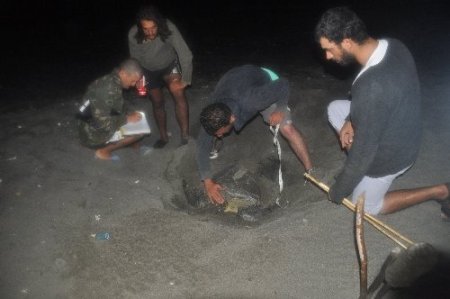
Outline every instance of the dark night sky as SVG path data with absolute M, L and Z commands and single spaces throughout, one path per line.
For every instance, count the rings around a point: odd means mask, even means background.
M 134 16 L 138 8 L 144 1 L 80 1 L 72 0 L 50 1 L 27 1 L 23 0 L 3 5 L 0 17 L 1 35 L 3 40 L 1 50 L 3 72 L 0 76 L 0 96 L 3 104 L 21 99 L 30 100 L 36 97 L 36 93 L 41 94 L 38 98 L 47 100 L 70 94 L 75 95 L 82 92 L 86 84 L 96 77 L 108 71 L 128 54 L 126 39 L 127 31 L 134 21 Z M 201 61 L 203 53 L 214 51 L 226 51 L 229 56 L 240 55 L 239 51 L 248 43 L 254 48 L 267 41 L 280 42 L 291 47 L 290 51 L 296 47 L 315 47 L 312 36 L 315 23 L 322 12 L 330 7 L 343 4 L 348 5 L 357 11 L 374 35 L 380 34 L 403 38 L 407 44 L 414 39 L 414 33 L 409 31 L 427 24 L 424 18 L 432 18 L 437 14 L 444 14 L 443 1 L 421 0 L 405 1 L 370 0 L 362 1 L 338 1 L 334 0 L 314 1 L 185 1 L 164 0 L 166 1 L 152 1 L 165 15 L 176 23 L 193 51 L 197 63 Z M 278 53 L 267 54 L 284 56 L 282 46 Z M 61 88 L 47 88 L 50 86 L 61 86 Z

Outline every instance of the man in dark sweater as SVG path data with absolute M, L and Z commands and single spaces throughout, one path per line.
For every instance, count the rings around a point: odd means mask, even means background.
M 393 39 L 376 40 L 368 35 L 365 25 L 354 12 L 344 7 L 338 7 L 329 10 L 323 14 L 316 28 L 316 39 L 326 54 L 327 59 L 345 65 L 355 62 L 363 66 L 353 83 L 351 90 L 351 100 L 338 100 L 331 103 L 328 108 L 329 121 L 338 133 L 342 148 L 349 153 L 343 169 L 337 177 L 335 184 L 330 188 L 329 197 L 334 203 L 341 203 L 343 198 L 351 194 L 354 203 L 360 195 L 365 194 L 366 212 L 373 214 L 388 214 L 433 198 L 441 202 L 443 212 L 448 211 L 449 188 L 444 184 L 415 189 L 387 192 L 394 179 L 409 169 L 413 164 L 419 152 L 421 133 L 421 109 L 419 81 L 414 61 L 410 52 L 400 41 Z
M 212 104 L 203 109 L 200 116 L 202 127 L 197 144 L 197 161 L 199 172 L 209 199 L 215 204 L 224 204 L 224 199 L 220 192 L 222 187 L 213 181 L 209 161 L 209 154 L 213 146 L 214 137 L 221 138 L 228 134 L 233 128 L 237 131 L 241 130 L 247 122 L 259 113 L 263 116 L 265 122 L 272 126 L 280 125 L 279 129 L 282 135 L 286 138 L 294 152 L 303 164 L 307 172 L 311 170 L 312 166 L 306 145 L 300 133 L 293 125 L 290 115 L 290 111 L 287 105 L 289 98 L 289 84 L 287 80 L 280 77 L 271 70 L 251 65 L 244 65 L 230 70 L 220 79 L 210 99 Z

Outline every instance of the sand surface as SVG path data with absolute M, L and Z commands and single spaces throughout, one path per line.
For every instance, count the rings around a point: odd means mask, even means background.
M 70 92 L 47 105 L 4 110 L 0 116 L 0 298 L 357 298 L 359 294 L 359 269 L 354 240 L 354 218 L 350 211 L 327 201 L 325 194 L 302 178 L 303 168 L 282 140 L 282 160 L 286 186 L 283 196 L 289 203 L 286 207 L 274 210 L 257 223 L 244 223 L 235 216 L 224 216 L 214 209 L 201 213 L 179 207 L 184 198 L 182 183 L 184 177 L 196 174 L 194 159 L 196 135 L 199 127 L 198 116 L 220 75 L 233 66 L 247 62 L 260 63 L 272 68 L 291 81 L 291 105 L 295 124 L 306 137 L 318 175 L 330 185 L 346 158 L 326 120 L 325 109 L 330 100 L 346 95 L 352 80 L 350 75 L 341 78 L 310 54 L 313 47 L 294 45 L 287 55 L 277 52 L 287 44 L 263 42 L 265 47 L 243 46 L 236 40 L 229 48 L 242 46 L 242 53 L 237 58 L 218 48 L 196 55 L 195 81 L 187 91 L 190 107 L 192 138 L 187 146 L 179 147 L 179 135 L 171 101 L 167 96 L 167 107 L 172 137 L 167 147 L 142 156 L 131 148 L 118 151 L 121 161 L 116 163 L 95 160 L 93 151 L 82 147 L 77 140 L 76 122 L 73 116 L 81 94 Z M 450 75 L 447 50 L 450 45 L 447 29 L 430 23 L 427 28 L 415 28 L 421 42 L 399 29 L 416 58 L 422 83 L 424 118 L 424 136 L 419 158 L 411 170 L 395 181 L 392 189 L 422 186 L 450 181 Z M 278 164 L 269 162 L 276 154 L 270 131 L 259 116 L 239 134 L 227 137 L 222 155 L 214 164 L 219 169 L 235 163 L 256 171 L 276 174 Z M 440 206 L 435 202 L 427 202 L 380 219 L 414 241 L 429 243 L 444 255 L 450 253 L 450 224 L 440 220 Z M 396 244 L 366 224 L 366 245 L 368 250 L 369 284 L 379 272 L 384 261 Z M 132 105 L 148 112 L 155 132 L 149 100 L 133 100 Z M 439 287 L 449 295 L 448 285 L 440 283 L 450 277 L 445 271 L 438 273 Z M 99 232 L 109 232 L 112 239 L 100 242 L 90 235 Z M 158 137 L 156 132 L 142 141 L 150 146 Z M 394 298 L 394 291 L 384 298 Z

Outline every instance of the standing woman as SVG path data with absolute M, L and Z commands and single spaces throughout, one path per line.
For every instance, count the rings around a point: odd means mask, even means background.
M 130 56 L 138 60 L 143 67 L 145 79 L 148 83 L 147 87 L 150 91 L 154 115 L 160 134 L 160 139 L 155 142 L 154 148 L 163 148 L 169 141 L 167 130 L 165 104 L 162 89 L 166 85 L 175 102 L 176 118 L 181 130 L 181 145 L 187 144 L 189 136 L 189 113 L 188 104 L 185 97 L 184 91 L 187 86 L 191 84 L 192 74 L 192 53 L 175 25 L 169 20 L 164 18 L 154 6 L 147 6 L 140 9 L 137 16 L 137 24 L 130 29 L 128 37 Z

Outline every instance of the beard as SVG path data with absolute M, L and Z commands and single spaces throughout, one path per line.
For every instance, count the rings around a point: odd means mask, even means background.
M 350 53 L 343 49 L 342 50 L 342 57 L 337 63 L 343 66 L 347 66 L 355 63 L 356 61 L 356 59 L 354 55 Z
M 148 40 L 152 40 L 152 42 L 155 38 L 156 40 L 157 35 L 145 35 L 145 39 Z

